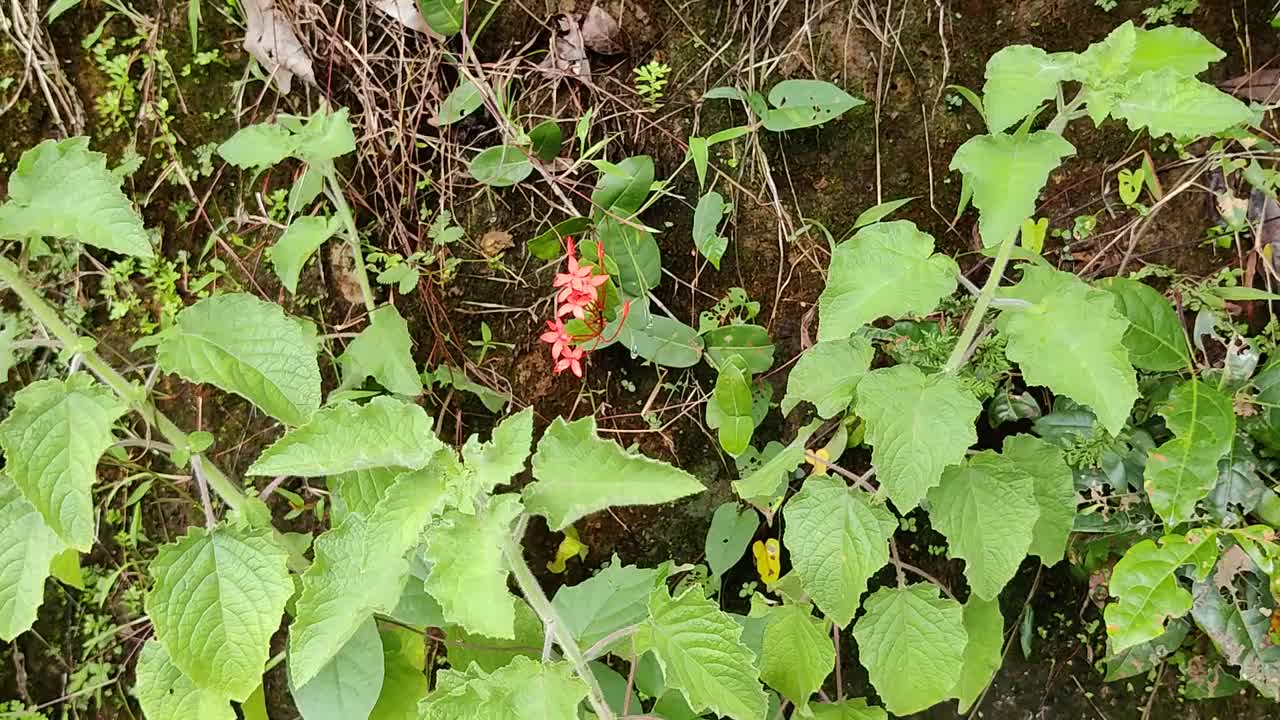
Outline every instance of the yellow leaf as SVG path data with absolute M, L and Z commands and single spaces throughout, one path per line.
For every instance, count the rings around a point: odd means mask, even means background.
M 781 549 L 779 540 L 771 538 L 765 541 L 758 540 L 753 543 L 752 550 L 755 559 L 758 575 L 767 586 L 771 586 L 778 581 L 780 574 L 780 567 Z
M 828 465 L 824 461 L 829 461 L 831 458 L 830 452 L 825 448 L 821 448 L 812 453 L 822 459 L 821 461 L 806 457 L 806 462 L 813 467 L 812 474 L 824 476 L 828 473 Z
M 581 542 L 575 528 L 571 526 L 564 529 L 564 537 L 559 546 L 554 560 L 545 565 L 550 572 L 559 574 L 566 572 L 566 564 L 568 560 L 576 556 L 581 560 L 586 558 L 589 547 Z

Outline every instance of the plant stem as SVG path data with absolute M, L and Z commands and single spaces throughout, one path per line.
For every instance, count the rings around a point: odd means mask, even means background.
M 503 550 L 521 593 L 555 639 L 565 657 L 573 666 L 575 671 L 588 687 L 588 700 L 600 720 L 615 720 L 615 715 L 605 700 L 601 689 L 575 640 L 569 633 L 558 613 L 541 588 L 524 559 L 519 541 L 523 535 L 524 521 L 522 520 L 517 529 L 505 540 Z
M 954 373 L 963 366 L 969 346 L 973 341 L 998 288 L 1018 234 L 1015 233 L 1004 239 L 999 247 L 990 275 L 982 288 L 957 342 L 943 370 L 944 373 Z
M 361 243 L 352 212 L 337 177 L 337 171 L 330 166 L 323 171 L 327 187 L 327 193 L 344 225 L 349 246 L 352 254 L 356 278 L 367 310 L 372 313 L 377 306 L 371 288 L 363 259 Z

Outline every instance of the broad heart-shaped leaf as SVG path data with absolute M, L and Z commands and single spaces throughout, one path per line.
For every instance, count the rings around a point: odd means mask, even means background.
M 727 248 L 728 240 L 717 231 L 726 209 L 726 203 L 718 192 L 710 191 L 700 198 L 695 209 L 692 234 L 695 246 L 702 255 L 718 270 L 720 269 L 720 260 Z
M 963 621 L 968 640 L 964 648 L 963 666 L 959 680 L 953 691 L 958 700 L 958 713 L 965 714 L 986 688 L 1002 664 L 1003 620 L 998 601 L 985 601 L 976 597 L 970 597 L 963 610 Z
M 1074 487 L 1073 472 L 1066 462 L 1061 449 L 1041 439 L 1028 435 L 1017 435 L 1005 438 L 1000 458 L 1010 469 L 1031 478 L 1039 516 L 1035 522 L 1027 554 L 1038 556 L 1046 567 L 1054 565 L 1063 558 L 1075 516 L 1078 502 Z
M 1253 114 L 1247 105 L 1210 85 L 1180 74 L 1174 68 L 1147 73 L 1126 84 L 1122 96 L 1110 111 L 1114 116 L 1125 120 L 1132 131 L 1147 129 L 1153 138 L 1168 134 L 1181 138 L 1196 138 L 1217 133 L 1250 121 Z
M 581 647 L 588 648 L 613 632 L 643 621 L 647 615 L 648 597 L 658 579 L 658 570 L 622 565 L 615 555 L 614 560 L 597 574 L 576 585 L 560 587 L 552 601 L 561 618 Z
M 889 561 L 889 540 L 897 526 L 897 521 L 885 507 L 873 505 L 867 493 L 850 487 L 841 479 L 811 474 L 802 488 L 784 507 L 784 542 L 790 553 L 793 568 L 806 592 L 825 615 L 841 627 L 848 625 L 858 608 L 869 578 Z
M 43 601 L 45 580 L 49 576 L 51 562 L 64 546 L 55 533 L 47 526 L 39 513 L 21 494 L 17 487 L 4 474 L 0 472 L 0 641 L 9 642 L 30 628 Z
M 852 633 L 857 641 L 859 662 L 867 669 L 872 683 L 890 713 L 901 716 L 911 714 L 929 707 L 949 697 L 962 675 L 968 635 L 963 620 L 963 609 L 957 601 L 939 597 L 937 587 L 931 583 L 918 583 L 902 588 L 881 588 L 871 595 L 865 604 L 866 613 L 854 625 Z
M 1114 653 L 1160 636 L 1164 632 L 1166 620 L 1183 616 L 1192 609 L 1192 596 L 1180 583 L 1175 571 L 1186 565 L 1194 565 L 1196 578 L 1204 578 L 1212 570 L 1218 551 L 1214 537 L 1169 535 L 1163 538 L 1158 546 L 1153 540 L 1145 540 L 1130 548 L 1114 567 L 1109 587 L 1110 594 L 1117 600 L 1106 607 L 1104 617 Z
M 769 94 L 769 101 L 772 106 L 761 120 L 766 129 L 777 132 L 799 129 L 822 124 L 866 102 L 851 96 L 843 90 L 829 82 L 817 80 L 796 79 L 782 81 L 772 87 Z
M 1274 701 L 1280 700 L 1280 647 L 1271 638 L 1268 592 L 1262 580 L 1251 574 L 1244 590 L 1243 608 L 1224 597 L 1218 584 L 1213 579 L 1196 582 L 1193 586 L 1193 616 L 1197 624 L 1210 638 L 1226 660 L 1239 667 L 1240 677 L 1254 685 L 1262 695 Z
M 742 626 L 718 608 L 715 602 L 704 597 L 700 589 L 693 588 L 673 598 L 664 585 L 654 589 L 649 599 L 649 617 L 636 637 L 639 651 L 652 650 L 662 668 L 668 688 L 679 690 L 695 712 L 702 714 L 708 711 L 735 720 L 762 720 L 766 711 L 767 701 L 765 692 L 756 678 L 756 656 L 741 640 Z
M 1022 222 L 1034 213 L 1038 196 L 1047 181 L 1049 173 L 1059 165 L 1063 158 L 1074 154 L 1074 147 L 1058 134 L 1046 131 L 1037 131 L 1024 136 L 1000 134 L 976 136 L 965 142 L 955 153 L 949 168 L 961 172 L 972 188 L 972 200 L 980 215 L 980 232 L 984 246 L 994 246 L 1019 232 Z
M 382 690 L 368 720 L 417 720 L 419 703 L 426 695 L 428 688 L 425 672 L 425 650 L 421 633 L 398 627 L 387 627 L 380 630 L 383 653 L 383 679 Z
M 705 344 L 705 357 L 711 366 L 718 368 L 728 359 L 736 355 L 746 362 L 746 369 L 749 374 L 765 373 L 773 365 L 775 348 L 765 328 L 752 324 L 730 324 L 706 332 L 703 336 Z
M 618 222 L 611 217 L 605 217 L 596 222 L 596 234 L 606 253 L 618 268 L 617 278 L 619 287 L 628 295 L 634 297 L 644 297 L 661 283 L 661 251 L 651 232 L 631 225 Z
M 881 708 L 868 705 L 866 699 L 858 698 L 831 704 L 816 704 L 809 706 L 813 713 L 813 720 L 888 720 L 888 714 Z
M 177 316 L 175 325 L 162 333 L 156 360 L 163 371 L 177 374 L 194 383 L 211 384 L 247 399 L 264 412 L 290 426 L 303 425 L 320 406 L 321 383 L 315 338 L 277 305 L 248 294 L 238 293 L 210 297 L 182 310 Z
M 838 340 L 848 337 L 863 325 L 883 316 L 922 315 L 933 311 L 940 300 L 955 291 L 958 266 L 949 256 L 933 254 L 934 239 L 908 221 L 892 221 L 863 227 L 852 238 L 837 246 L 832 256 L 827 284 L 819 299 L 819 340 Z
M 314 562 L 301 576 L 301 589 L 296 602 L 295 618 L 289 632 L 289 676 L 296 687 L 304 685 L 322 669 L 373 612 L 390 612 L 397 607 L 410 567 L 404 556 L 417 542 L 420 530 L 430 516 L 439 510 L 445 489 L 445 472 L 433 468 L 401 476 L 369 514 L 348 513 L 338 526 L 316 538 Z
M 339 390 L 357 387 L 371 376 L 383 387 L 395 394 L 413 397 L 422 393 L 422 383 L 412 356 L 412 343 L 407 323 L 394 306 L 386 305 L 370 313 L 370 324 L 353 340 L 339 359 L 342 370 L 342 383 Z
M 989 59 L 986 66 L 982 100 L 989 129 L 994 132 L 1004 131 L 1056 96 L 1061 82 L 1078 79 L 1078 56 L 1074 53 L 1048 53 L 1041 49 L 1030 45 L 1012 45 L 1001 49 Z
M 203 689 L 195 685 L 172 661 L 161 642 L 154 637 L 146 641 L 140 653 L 136 668 L 136 681 L 133 691 L 147 720 L 233 720 L 237 717 L 226 695 L 214 690 Z
M 1148 29 L 1137 28 L 1135 47 L 1127 71 L 1133 78 L 1149 71 L 1169 69 L 1188 77 L 1195 76 L 1206 70 L 1209 66 L 1225 57 L 1225 53 L 1211 43 L 1200 33 L 1190 28 L 1167 25 Z
M 712 578 L 718 580 L 742 558 L 754 535 L 759 526 L 759 518 L 755 511 L 748 508 L 740 511 L 738 503 L 732 501 L 721 504 L 713 513 L 705 544 L 706 559 Z
M 790 372 L 786 394 L 781 402 L 781 411 L 787 416 L 799 401 L 808 401 L 816 406 L 819 417 L 831 418 L 845 411 L 852 401 L 857 384 L 869 369 L 874 352 L 869 340 L 860 336 L 839 340 L 821 341 L 805 351 Z
M 1090 287 L 1073 274 L 1035 266 L 1027 266 L 1021 283 L 1010 290 L 1009 294 L 1035 304 L 1029 307 L 1003 311 L 999 319 L 999 328 L 1008 338 L 1006 357 L 1018 364 L 1028 385 L 1043 385 L 1092 409 L 1109 433 L 1115 436 L 1120 433 L 1138 396 L 1136 376 L 1123 341 L 1130 323 L 1118 312 L 1111 294 Z
M 836 653 L 826 624 L 811 614 L 807 605 L 788 604 L 774 607 L 768 611 L 760 665 L 760 679 L 801 709 L 805 708 L 811 695 L 817 691 L 834 668 Z
M 420 720 L 577 720 L 579 704 L 586 698 L 588 691 L 586 684 L 574 674 L 569 662 L 541 663 L 526 657 L 517 657 L 508 665 L 492 673 L 488 673 L 475 666 L 462 673 L 452 670 L 442 671 L 436 688 L 420 705 Z
M 464 627 L 469 632 L 501 639 L 514 638 L 515 598 L 507 591 L 508 566 L 503 554 L 503 547 L 515 518 L 523 511 L 518 496 L 513 494 L 492 496 L 487 509 L 470 516 L 451 509 L 432 527 L 427 539 L 424 557 L 431 565 L 425 588 L 440 604 L 448 621 Z
M 1232 397 L 1197 379 L 1176 386 L 1159 410 L 1175 438 L 1150 451 L 1144 473 L 1144 486 L 1153 508 L 1170 527 L 1191 519 L 1195 514 L 1196 503 L 1210 493 L 1217 481 L 1218 462 L 1231 451 L 1236 421 Z
M 940 483 L 944 468 L 962 462 L 967 450 L 977 441 L 975 422 L 982 405 L 956 377 L 949 375 L 925 376 L 916 366 L 899 365 L 866 373 L 857 388 L 856 414 L 866 422 L 866 441 L 873 447 L 872 462 L 883 489 L 901 513 L 910 512 L 930 489 Z
M 483 635 L 469 633 L 461 626 L 447 625 L 445 630 L 451 642 L 447 649 L 448 662 L 452 668 L 468 668 L 474 663 L 487 672 L 493 672 L 508 664 L 519 655 L 539 660 L 545 639 L 545 625 L 524 599 L 518 599 L 515 604 L 514 638 L 495 638 Z
M 533 165 L 523 150 L 518 147 L 509 145 L 503 145 L 487 148 L 473 158 L 469 166 L 470 175 L 483 184 L 495 187 L 507 187 L 515 185 L 527 178 L 533 172 Z
M 587 514 L 615 506 L 661 504 L 703 491 L 704 487 L 694 476 L 669 464 L 640 455 L 628 453 L 615 441 L 598 438 L 594 416 L 588 416 L 572 422 L 556 417 L 541 439 L 533 459 L 533 472 L 536 482 L 526 486 L 523 492 L 528 512 L 546 517 L 551 530 L 561 530 Z
M 985 600 L 995 599 L 1026 556 L 1039 515 L 1032 477 L 989 449 L 969 457 L 963 465 L 948 468 L 943 474 L 941 485 L 928 491 L 929 513 L 931 524 L 948 539 L 949 556 L 965 560 L 965 575 L 974 594 Z
M 1158 372 L 1186 369 L 1192 365 L 1181 320 L 1173 306 L 1165 297 L 1145 283 L 1122 277 L 1113 277 L 1100 280 L 1097 285 L 1112 294 L 1119 310 L 1129 321 L 1129 328 L 1125 333 L 1123 341 L 1133 365 L 1139 369 Z
M 311 256 L 331 237 L 337 232 L 340 226 L 337 221 L 315 216 L 305 216 L 296 219 L 289 225 L 271 250 L 271 260 L 274 271 L 284 287 L 292 294 L 296 294 L 298 279 L 303 268 Z
M 291 132 L 282 125 L 275 123 L 259 123 L 243 127 L 217 148 L 218 155 L 232 165 L 242 169 L 264 169 L 275 165 L 287 158 L 292 156 L 296 149 L 296 142 Z
M 173 663 L 197 686 L 213 690 L 241 702 L 259 685 L 270 650 L 270 638 L 279 627 L 284 608 L 294 589 L 286 565 L 287 553 L 273 541 L 268 532 L 231 527 L 217 527 L 211 530 L 195 527 L 179 540 L 162 547 L 149 567 L 154 584 L 145 601 L 157 638 L 163 643 Z
M 443 444 L 432 431 L 432 422 L 423 407 L 381 395 L 364 405 L 343 401 L 317 412 L 308 423 L 287 433 L 265 450 L 248 470 L 249 475 L 288 475 L 300 477 L 318 477 L 355 471 L 389 467 L 419 469 L 426 466 Z
M 733 355 L 720 366 L 711 401 L 719 412 L 717 425 L 718 439 L 723 450 L 733 456 L 741 455 L 749 446 L 754 424 L 752 413 L 752 398 L 749 373 L 741 356 Z
M 347 720 L 353 718 L 368 718 L 378 700 L 384 681 L 383 646 L 376 621 L 370 616 L 359 625 L 356 631 L 333 658 L 312 678 L 303 686 L 291 685 L 291 695 L 304 720 Z
M 474 494 L 487 494 L 500 485 L 506 484 L 523 471 L 532 446 L 533 424 L 533 408 L 529 407 L 503 420 L 494 430 L 490 441 L 481 443 L 473 433 L 469 438 L 461 451 L 466 464 L 467 480 L 465 484 L 468 491 Z M 466 498 L 463 504 L 464 508 L 470 506 L 470 498 Z
M 400 475 L 408 471 L 401 468 L 387 467 L 346 472 L 326 478 L 326 485 L 330 492 L 331 508 L 331 520 L 336 527 L 348 513 L 356 512 L 367 516 L 381 500 Z
M 0 237 L 16 239 L 38 239 L 44 237 L 76 240 L 85 244 L 128 255 L 148 258 L 153 256 L 150 239 L 141 218 L 121 188 L 122 178 L 107 169 L 107 156 L 89 150 L 89 137 L 75 137 L 59 141 L 46 140 L 23 153 L 8 181 L 8 199 L 0 208 Z
M 90 550 L 95 538 L 95 518 L 91 489 L 96 479 L 96 465 L 113 440 L 112 426 L 128 409 L 109 389 L 98 384 L 86 373 L 77 373 L 64 380 L 44 380 L 28 385 L 13 396 L 14 408 L 0 426 L 0 444 L 5 456 L 5 472 L 54 533 L 66 544 L 83 552 Z
M 609 216 L 623 220 L 631 218 L 643 205 L 649 194 L 655 175 L 654 163 L 651 157 L 642 155 L 629 157 L 612 166 L 602 166 L 596 186 L 591 195 L 592 215 L 597 222 Z

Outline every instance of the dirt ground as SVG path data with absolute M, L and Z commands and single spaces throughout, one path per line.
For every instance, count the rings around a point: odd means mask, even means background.
M 552 373 L 551 359 L 536 338 L 549 311 L 550 267 L 528 254 L 523 242 L 565 215 L 550 209 L 548 189 L 535 177 L 516 189 L 495 191 L 475 185 L 465 174 L 465 159 L 495 141 L 495 126 L 483 111 L 448 129 L 432 127 L 427 117 L 457 80 L 436 49 L 360 12 L 357 3 L 295 1 L 314 55 L 319 85 L 282 98 L 247 75 L 236 16 L 206 0 L 199 44 L 220 58 L 181 74 L 195 60 L 187 30 L 187 4 L 170 0 L 135 0 L 132 7 L 155 24 L 135 53 L 165 52 L 175 79 L 166 91 L 173 117 L 167 128 L 153 119 L 112 127 L 94 107 L 113 88 L 112 78 L 83 42 L 112 12 L 105 2 L 88 0 L 49 26 L 52 43 L 85 110 L 86 131 L 115 164 L 133 146 L 146 158 L 125 188 L 142 201 L 147 224 L 160 230 L 166 258 L 189 257 L 174 283 L 179 299 L 192 301 L 201 268 L 223 267 L 215 283 L 261 293 L 335 334 L 360 321 L 361 308 L 349 300 L 336 254 L 308 267 L 296 297 L 282 291 L 262 253 L 278 236 L 262 199 L 293 181 L 278 171 L 242 188 L 236 172 L 215 160 L 211 172 L 188 183 L 175 181 L 172 158 L 197 166 L 198 149 L 276 111 L 309 112 L 323 98 L 352 107 L 360 138 L 359 158 L 342 166 L 369 245 L 404 254 L 431 247 L 418 205 L 452 211 L 468 238 L 447 253 L 463 262 L 446 284 L 427 282 L 394 301 L 410 321 L 419 364 L 465 366 L 474 379 L 535 408 L 540 424 L 595 413 L 602 431 L 699 475 L 709 492 L 677 505 L 599 513 L 578 524 L 590 555 L 563 575 L 543 574 L 546 587 L 579 581 L 615 553 L 628 563 L 699 562 L 712 509 L 731 498 L 735 469 L 703 422 L 702 402 L 715 376 L 706 366 L 675 372 L 639 363 L 618 345 L 593 354 L 584 380 Z M 868 103 L 822 128 L 762 137 L 759 148 L 729 143 L 712 155 L 722 193 L 734 204 L 728 248 L 718 273 L 692 251 L 692 206 L 700 192 L 691 172 L 683 172 L 643 220 L 659 230 L 666 274 L 656 295 L 675 316 L 690 323 L 734 287 L 746 289 L 778 350 L 767 378 L 780 398 L 789 367 L 816 330 L 813 308 L 826 279 L 826 228 L 839 239 L 861 211 L 885 199 L 916 197 L 898 216 L 915 222 L 966 268 L 977 268 L 972 211 L 953 223 L 961 183 L 946 167 L 957 146 L 981 130 L 981 121 L 948 85 L 980 88 L 986 58 L 1005 45 L 1027 42 L 1052 50 L 1080 50 L 1152 3 L 1122 0 L 1109 12 L 1086 0 L 619 0 L 603 4 L 623 23 L 624 52 L 592 58 L 592 83 L 546 80 L 535 68 L 549 44 L 552 14 L 576 10 L 575 1 L 501 2 L 475 45 L 482 64 L 523 89 L 516 114 L 571 122 L 590 106 L 597 112 L 592 142 L 612 136 L 608 158 L 651 154 L 661 179 L 681 165 L 689 134 L 709 134 L 745 119 L 729 102 L 700 100 L 711 86 L 767 86 L 781 79 L 817 77 L 836 83 Z M 995 720 L 1276 718 L 1276 708 L 1250 691 L 1228 699 L 1194 703 L 1181 698 L 1176 669 L 1107 684 L 1098 668 L 1106 648 L 1100 610 L 1067 563 L 1041 571 L 1028 561 L 1002 597 L 1009 646 L 1004 665 L 973 716 Z M 42 703 L 61 698 L 85 657 L 121 660 L 140 646 L 129 588 L 145 581 L 123 547 L 108 542 L 90 561 L 121 572 L 104 605 L 119 626 L 113 649 L 67 653 L 87 643 L 84 603 L 52 585 L 34 634 L 0 650 L 0 698 Z M 1177 156 L 1110 123 L 1098 129 L 1083 121 L 1067 132 L 1079 154 L 1050 179 L 1040 211 L 1058 229 L 1085 213 L 1100 213 L 1097 234 L 1068 248 L 1052 237 L 1045 250 L 1065 267 L 1090 265 L 1093 275 L 1115 273 L 1127 250 L 1107 233 L 1124 219 L 1112 215 L 1114 163 L 1147 148 L 1161 169 L 1174 167 Z M 210 430 L 220 439 L 213 458 L 238 477 L 273 437 L 272 424 L 238 399 L 214 392 L 194 395 L 176 378 L 156 385 L 160 406 L 185 427 Z M 1190 191 L 1173 204 L 1131 253 L 1129 269 L 1150 261 L 1202 276 L 1237 263 L 1236 254 L 1204 246 L 1203 231 L 1216 220 L 1210 195 Z M 1272 60 L 1278 47 L 1267 3 L 1256 0 L 1205 0 L 1187 21 L 1228 53 L 1209 73 L 1221 81 Z M 100 289 L 105 269 L 85 257 L 76 283 L 49 281 L 111 359 L 125 369 L 144 360 L 128 348 L 139 336 L 137 317 L 163 313 L 146 302 L 129 317 L 112 319 Z M 0 137 L 6 174 L 24 149 L 61 131 L 44 98 L 29 91 L 4 116 Z M 438 389 L 426 402 L 443 436 L 458 441 L 493 424 L 493 415 L 469 395 Z M 160 483 L 166 498 L 141 519 L 148 536 L 160 543 L 189 525 L 197 512 L 184 485 Z M 946 582 L 962 583 L 961 565 L 927 551 L 942 541 L 921 519 L 906 559 Z M 128 674 L 101 678 L 99 703 L 65 706 L 71 717 L 131 717 L 122 705 Z M 662 105 L 648 108 L 632 87 L 632 70 L 653 59 L 671 66 Z M 535 520 L 526 539 L 531 567 L 544 567 L 560 537 Z M 852 696 L 872 693 L 849 640 L 843 647 L 845 691 Z M 279 669 L 267 683 L 272 718 L 294 717 Z M 480 238 L 494 229 L 512 234 L 515 244 L 495 261 L 479 251 Z M 730 610 L 754 572 L 746 558 L 724 581 Z M 0 77 L 22 75 L 23 58 L 11 44 L 0 46 Z M 789 440 L 796 428 L 772 412 L 757 438 Z M 1030 611 L 1035 622 L 1030 657 L 1022 656 L 1017 620 Z M 107 21 L 101 37 L 129 40 L 135 28 L 117 15 Z M 499 344 L 478 355 L 482 322 Z M 135 87 L 147 92 L 146 70 L 139 63 L 130 71 Z M 956 718 L 951 704 L 912 717 Z M 318 527 L 310 512 L 291 520 L 300 531 Z M 569 193 L 583 207 L 591 174 Z M 868 457 L 850 452 L 841 464 L 867 467 Z M 292 508 L 279 495 L 272 500 L 278 520 Z M 337 385 L 333 363 L 326 363 L 326 382 Z M 371 86 L 367 73 L 383 73 L 381 87 Z M 369 47 L 367 66 L 351 60 Z

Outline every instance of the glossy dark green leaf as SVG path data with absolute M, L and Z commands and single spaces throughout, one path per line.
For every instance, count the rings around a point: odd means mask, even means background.
M 634 297 L 643 297 L 660 284 L 662 267 L 660 248 L 650 232 L 633 226 L 620 223 L 610 217 L 604 217 L 597 221 L 596 229 L 597 235 L 606 252 L 618 268 L 618 284 L 625 293 Z
M 772 367 L 774 359 L 774 346 L 766 330 L 762 326 L 743 324 L 731 324 L 714 329 L 703 336 L 706 347 L 706 360 L 714 367 L 719 368 L 730 356 L 739 355 L 744 359 L 751 374 L 764 373 Z
M 1180 319 L 1172 304 L 1153 288 L 1136 280 L 1119 277 L 1103 279 L 1098 285 L 1114 295 L 1119 310 L 1129 321 L 1130 325 L 1123 338 L 1123 342 L 1135 367 L 1151 371 L 1171 371 L 1189 368 L 1191 364 L 1185 333 Z
M 592 226 L 592 221 L 585 217 L 574 217 L 561 222 L 527 241 L 530 252 L 536 257 L 543 260 L 553 260 L 563 254 L 565 238 L 585 232 Z
M 634 215 L 641 207 L 647 198 L 654 179 L 654 164 L 651 156 L 632 156 L 612 166 L 606 165 L 601 166 L 599 178 L 591 197 L 594 218 L 599 219 L 611 215 L 616 218 L 627 219 Z
M 534 127 L 529 134 L 533 150 L 533 154 L 543 162 L 552 162 L 558 157 L 563 141 L 563 135 L 558 123 L 554 120 L 547 120 Z
M 739 354 L 726 357 L 719 367 L 719 372 L 710 403 L 720 411 L 717 425 L 719 444 L 729 455 L 738 456 L 749 447 L 754 425 L 752 414 L 752 396 L 750 384 L 750 374 L 745 361 Z
M 694 329 L 676 320 L 664 316 L 650 315 L 647 322 L 633 327 L 628 322 L 619 337 L 619 342 L 632 351 L 635 355 L 663 366 L 680 368 L 693 366 L 702 358 L 704 347 L 703 340 Z

